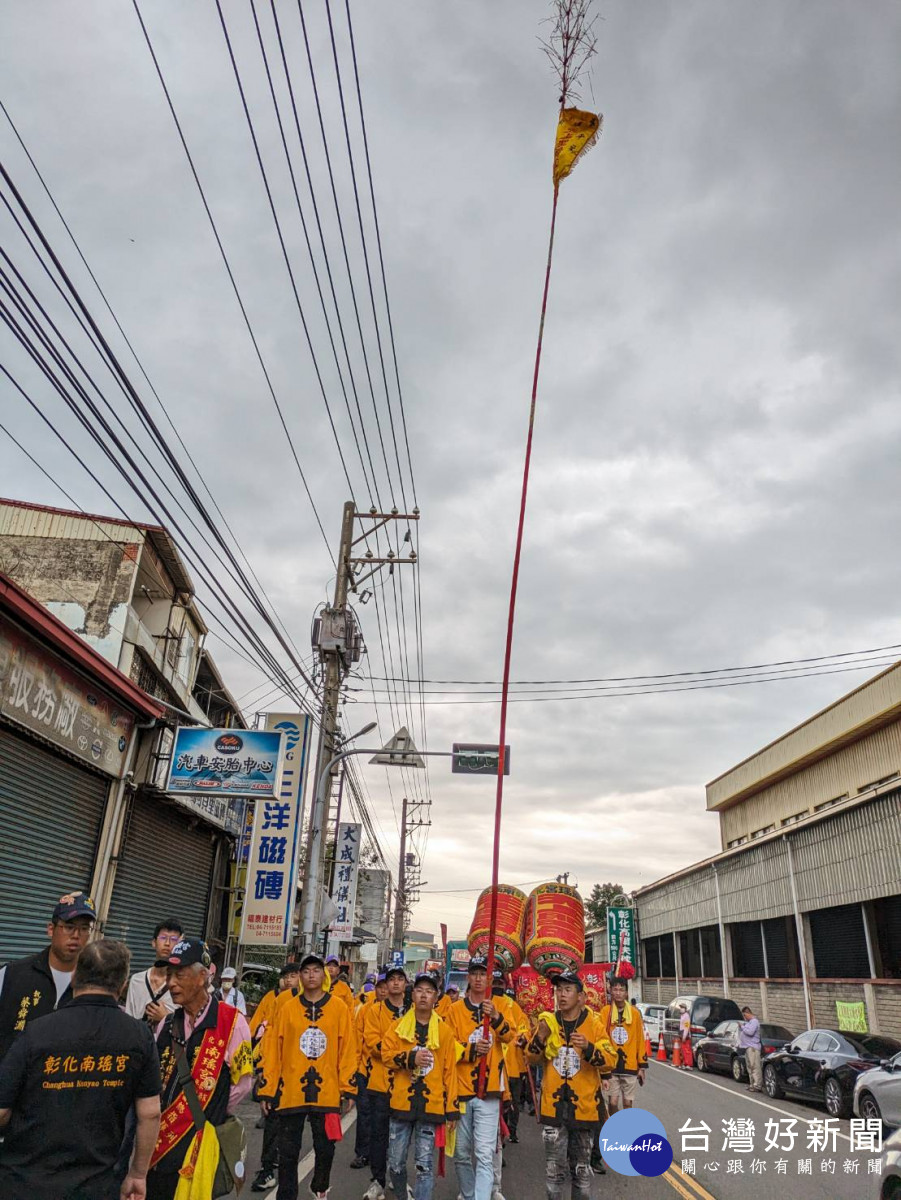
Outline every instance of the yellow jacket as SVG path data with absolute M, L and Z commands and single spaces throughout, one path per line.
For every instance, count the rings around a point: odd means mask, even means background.
M 252 1040 L 256 1039 L 258 1031 L 265 1021 L 267 1023 L 273 1018 L 279 993 L 277 989 L 271 989 L 261 999 L 253 1015 L 249 1021 L 249 1026 Z
M 339 977 L 331 984 L 330 993 L 336 997 L 341 999 L 347 1006 L 352 1016 L 356 1005 L 356 1003 L 353 992 L 348 983 Z
M 616 1059 L 616 1052 L 596 1014 L 586 1007 L 569 1030 L 555 1014 L 543 1013 L 542 1018 L 551 1030 L 551 1036 L 543 1044 L 537 1031 L 528 1048 L 529 1059 L 544 1065 L 539 1118 L 542 1124 L 572 1128 L 585 1128 L 597 1124 L 605 1114 L 601 1077 L 608 1075 Z M 577 1031 L 587 1039 L 588 1046 L 581 1050 L 571 1044 L 571 1037 Z
M 338 1112 L 342 1095 L 356 1094 L 357 1046 L 351 1018 L 346 1006 L 326 992 L 318 1001 L 309 1001 L 302 995 L 288 992 L 286 1001 L 277 1003 L 277 1014 L 272 1028 L 264 1037 L 261 1056 L 262 1076 L 258 1094 L 259 1099 L 274 1102 L 280 1113 Z
M 529 1019 L 515 1000 L 507 996 L 497 996 L 493 998 L 496 1007 L 503 1012 L 508 1023 L 514 1031 L 514 1040 L 504 1045 L 503 1049 L 507 1073 L 510 1079 L 517 1079 L 525 1073 L 527 1066 L 525 1051 L 515 1041 L 521 1036 L 530 1037 L 531 1033 Z
M 436 1015 L 428 1026 L 419 1025 L 412 1010 L 388 1029 L 382 1044 L 381 1058 L 388 1075 L 388 1094 L 391 1116 L 400 1120 L 442 1124 L 459 1116 L 456 1065 L 457 1043 L 451 1028 Z M 433 1065 L 427 1069 L 413 1065 L 414 1054 L 421 1048 L 429 1048 L 433 1057 Z
M 387 1032 L 407 1012 L 406 1008 L 395 1008 L 386 1000 L 367 1005 L 364 1009 L 363 1030 L 364 1051 L 369 1060 L 368 1090 L 384 1093 L 388 1091 L 388 1076 L 381 1058 L 381 1045 Z
M 457 1064 L 457 1080 L 459 1100 L 463 1102 L 473 1097 L 477 1092 L 481 1060 L 476 1056 L 474 1043 L 482 1038 L 482 1019 L 480 1015 L 481 1006 L 474 1006 L 464 997 L 453 1004 L 445 1018 L 462 1050 L 462 1055 Z M 498 1012 L 490 1032 L 491 1048 L 487 1057 L 486 1098 L 500 1098 L 504 1095 L 506 1076 L 502 1046 L 511 1042 L 515 1034 L 498 1005 Z
M 646 1042 L 641 1013 L 627 1001 L 621 1014 L 615 1004 L 606 1005 L 600 1010 L 599 1019 L 617 1053 L 617 1059 L 613 1069 L 614 1074 L 636 1075 L 638 1071 L 647 1068 Z
M 434 1010 L 440 1018 L 445 1019 L 452 1005 L 455 1001 L 446 993 L 438 1000 Z

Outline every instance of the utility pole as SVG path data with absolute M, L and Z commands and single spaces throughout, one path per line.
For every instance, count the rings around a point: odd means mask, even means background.
M 363 647 L 361 633 L 347 605 L 348 592 L 355 592 L 358 586 L 378 573 L 387 565 L 392 573 L 396 565 L 416 563 L 416 553 L 411 550 L 408 557 L 400 557 L 390 548 L 385 557 L 377 556 L 368 547 L 364 555 L 354 556 L 354 547 L 376 534 L 378 530 L 396 520 L 419 520 L 418 508 L 408 515 L 393 508 L 391 513 L 379 513 L 374 507 L 367 513 L 358 512 L 353 501 L 344 503 L 333 603 L 322 610 L 314 627 L 314 650 L 318 651 L 324 670 L 321 719 L 314 778 L 318 781 L 323 770 L 335 755 L 342 682 L 351 665 L 361 659 Z M 318 787 L 310 818 L 304 868 L 303 918 L 300 933 L 302 948 L 311 950 L 320 927 L 321 893 L 325 876 L 326 837 L 331 809 L 332 789 L 336 767 L 332 767 L 321 803 Z M 356 522 L 361 524 L 364 531 L 354 538 Z M 367 566 L 371 569 L 366 576 L 359 574 Z
M 393 949 L 403 949 L 404 927 L 406 908 L 406 846 L 408 799 L 404 797 L 402 803 L 402 811 L 400 833 L 400 845 L 398 871 L 398 879 L 395 908 L 393 942 Z
M 405 920 L 412 895 L 421 886 L 419 868 L 414 862 L 415 874 L 413 883 L 408 892 L 408 858 L 414 860 L 415 856 L 407 853 L 407 839 L 409 829 L 430 825 L 431 821 L 427 818 L 410 819 L 412 815 L 419 810 L 428 807 L 428 801 L 411 802 L 405 797 L 402 804 L 399 863 L 393 937 L 392 942 L 393 948 L 399 950 L 403 949 Z

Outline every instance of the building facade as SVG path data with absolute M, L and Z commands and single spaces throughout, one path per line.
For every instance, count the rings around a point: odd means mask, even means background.
M 222 962 L 228 912 L 228 871 L 241 825 L 241 801 L 210 797 L 168 796 L 165 791 L 174 727 L 186 723 L 244 726 L 244 720 L 203 643 L 208 630 L 195 604 L 193 583 L 168 532 L 158 527 L 0 499 L 0 568 L 98 661 L 107 665 L 150 705 L 155 717 L 137 727 L 120 787 L 108 791 L 101 831 L 93 847 L 92 889 L 98 910 L 98 925 L 108 935 L 127 941 L 136 967 L 149 965 L 152 955 L 150 941 L 156 921 L 169 917 L 180 919 L 186 933 L 207 937 Z M 50 852 L 46 838 L 32 850 L 32 866 L 38 871 Z M 21 780 L 10 783 L 12 805 L 21 793 Z M 0 788 L 9 765 L 0 758 Z M 64 878 L 63 891 L 76 885 Z
M 858 1028 L 901 1038 L 901 663 L 885 671 L 711 782 L 707 788 L 707 808 L 719 816 L 723 852 L 635 892 L 642 951 L 645 999 L 667 1002 L 680 992 L 726 995 L 795 1033 L 811 1026 Z

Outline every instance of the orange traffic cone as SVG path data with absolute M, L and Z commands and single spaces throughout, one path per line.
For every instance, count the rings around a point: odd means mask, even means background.
M 683 1050 L 683 1065 L 685 1069 L 690 1070 L 694 1068 L 692 1045 L 690 1038 L 685 1040 Z
M 652 1053 L 652 1048 L 650 1039 L 649 1035 L 646 1030 L 645 1045 L 645 1054 L 646 1060 L 650 1060 Z
M 659 1036 L 657 1056 L 656 1057 L 658 1061 L 667 1061 L 667 1057 L 663 1033 L 661 1032 Z
M 681 1068 L 682 1064 L 681 1045 L 679 1038 L 675 1038 L 673 1044 L 672 1064 L 674 1067 Z

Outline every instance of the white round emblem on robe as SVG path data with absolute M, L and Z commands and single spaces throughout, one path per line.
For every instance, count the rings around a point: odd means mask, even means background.
M 621 1046 L 626 1044 L 629 1036 L 628 1030 L 625 1026 L 617 1025 L 612 1028 L 612 1039 L 616 1045 Z
M 474 1043 L 483 1039 L 483 1034 L 482 1027 L 481 1025 L 469 1035 L 468 1043 Z M 493 1031 L 490 1028 L 486 1039 L 489 1043 L 489 1045 L 493 1045 L 494 1037 Z
M 308 1059 L 315 1060 L 322 1056 L 326 1051 L 328 1043 L 326 1034 L 320 1029 L 316 1027 L 310 1027 L 304 1031 L 300 1038 L 300 1049 Z
M 580 1054 L 575 1048 L 564 1046 L 558 1052 L 553 1060 L 554 1067 L 560 1076 L 567 1079 L 572 1078 L 578 1073 L 582 1066 Z

